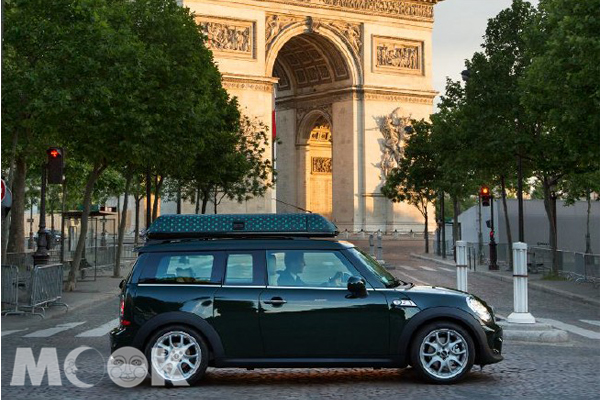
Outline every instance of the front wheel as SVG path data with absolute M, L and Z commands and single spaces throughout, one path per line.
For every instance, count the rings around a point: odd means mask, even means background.
M 201 335 L 194 330 L 185 326 L 175 325 L 158 330 L 151 338 L 146 348 L 146 356 L 149 362 L 152 373 L 169 385 L 191 385 L 201 379 L 205 372 L 208 365 L 209 350 Z
M 458 325 L 450 322 L 436 322 L 427 325 L 420 329 L 416 334 L 410 349 L 412 365 L 420 378 L 433 383 L 448 384 L 454 383 L 462 379 L 472 368 L 475 356 L 475 350 L 472 337 L 465 329 Z

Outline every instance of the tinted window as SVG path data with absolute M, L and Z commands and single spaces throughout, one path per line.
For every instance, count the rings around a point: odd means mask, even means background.
M 316 251 L 287 250 L 283 251 L 267 251 L 268 283 L 272 286 L 328 287 L 346 287 L 349 276 L 358 276 L 359 274 L 349 262 L 338 251 Z
M 139 283 L 177 283 L 186 284 L 220 283 L 218 276 L 215 270 L 215 262 L 216 258 L 215 254 L 210 253 L 190 254 L 156 254 L 150 254 L 145 261 L 145 266 L 139 279 Z
M 253 283 L 253 273 L 254 263 L 252 254 L 229 254 L 227 261 L 225 284 L 232 285 L 249 285 Z

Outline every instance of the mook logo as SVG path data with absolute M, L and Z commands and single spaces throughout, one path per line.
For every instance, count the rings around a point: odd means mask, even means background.
M 89 346 L 81 346 L 68 353 L 62 366 L 64 377 L 73 385 L 79 388 L 91 388 L 100 382 L 106 373 L 111 380 L 120 387 L 131 388 L 138 386 L 148 377 L 149 364 L 144 354 L 136 348 L 130 347 L 123 347 L 112 353 L 107 362 L 99 351 Z M 32 348 L 17 348 L 10 386 L 25 386 L 27 375 L 32 386 L 41 386 L 45 376 L 49 386 L 63 386 L 63 380 L 56 348 L 42 348 L 36 361 Z M 175 386 L 188 386 L 187 382 L 174 367 L 173 371 L 169 370 L 169 382 Z M 164 373 L 156 372 L 156 368 L 152 368 L 151 381 L 152 386 L 164 386 L 166 382 Z M 170 364 L 170 357 L 157 357 L 157 367 L 164 372 L 164 365 Z M 78 366 L 78 360 L 83 353 L 87 353 L 85 360 L 85 368 Z M 102 373 L 98 375 L 94 365 L 101 365 Z

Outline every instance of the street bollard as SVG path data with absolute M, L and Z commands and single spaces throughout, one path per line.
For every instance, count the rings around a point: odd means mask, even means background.
M 457 278 L 457 288 L 458 290 L 466 292 L 468 287 L 467 254 L 467 249 L 465 241 L 456 241 L 456 256 Z
M 377 236 L 377 256 L 376 258 L 378 262 L 383 264 L 384 262 L 383 258 L 382 241 L 382 235 L 381 231 L 378 231 Z
M 375 256 L 374 243 L 374 238 L 373 234 L 370 234 L 369 237 L 369 248 L 370 254 L 373 258 Z
M 514 312 L 508 316 L 507 321 L 511 323 L 531 324 L 536 322 L 534 317 L 528 311 L 528 296 L 527 253 L 527 243 L 517 242 L 513 244 L 513 257 L 514 269 L 513 273 L 514 307 Z

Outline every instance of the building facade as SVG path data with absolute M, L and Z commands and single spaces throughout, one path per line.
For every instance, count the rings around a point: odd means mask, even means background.
M 402 155 L 404 128 L 411 119 L 427 119 L 433 110 L 434 91 L 432 87 L 432 44 L 433 10 L 438 0 L 238 0 L 222 1 L 214 0 L 192 1 L 185 0 L 182 5 L 190 8 L 207 37 L 207 45 L 213 52 L 227 91 L 238 98 L 242 112 L 251 117 L 257 117 L 272 128 L 275 123 L 277 139 L 268 144 L 268 153 L 276 161 L 277 184 L 264 198 L 254 199 L 244 204 L 229 203 L 219 205 L 219 212 L 295 212 L 303 209 L 321 213 L 331 218 L 341 230 L 421 230 L 423 218 L 415 208 L 407 204 L 393 204 L 379 193 L 386 174 Z

